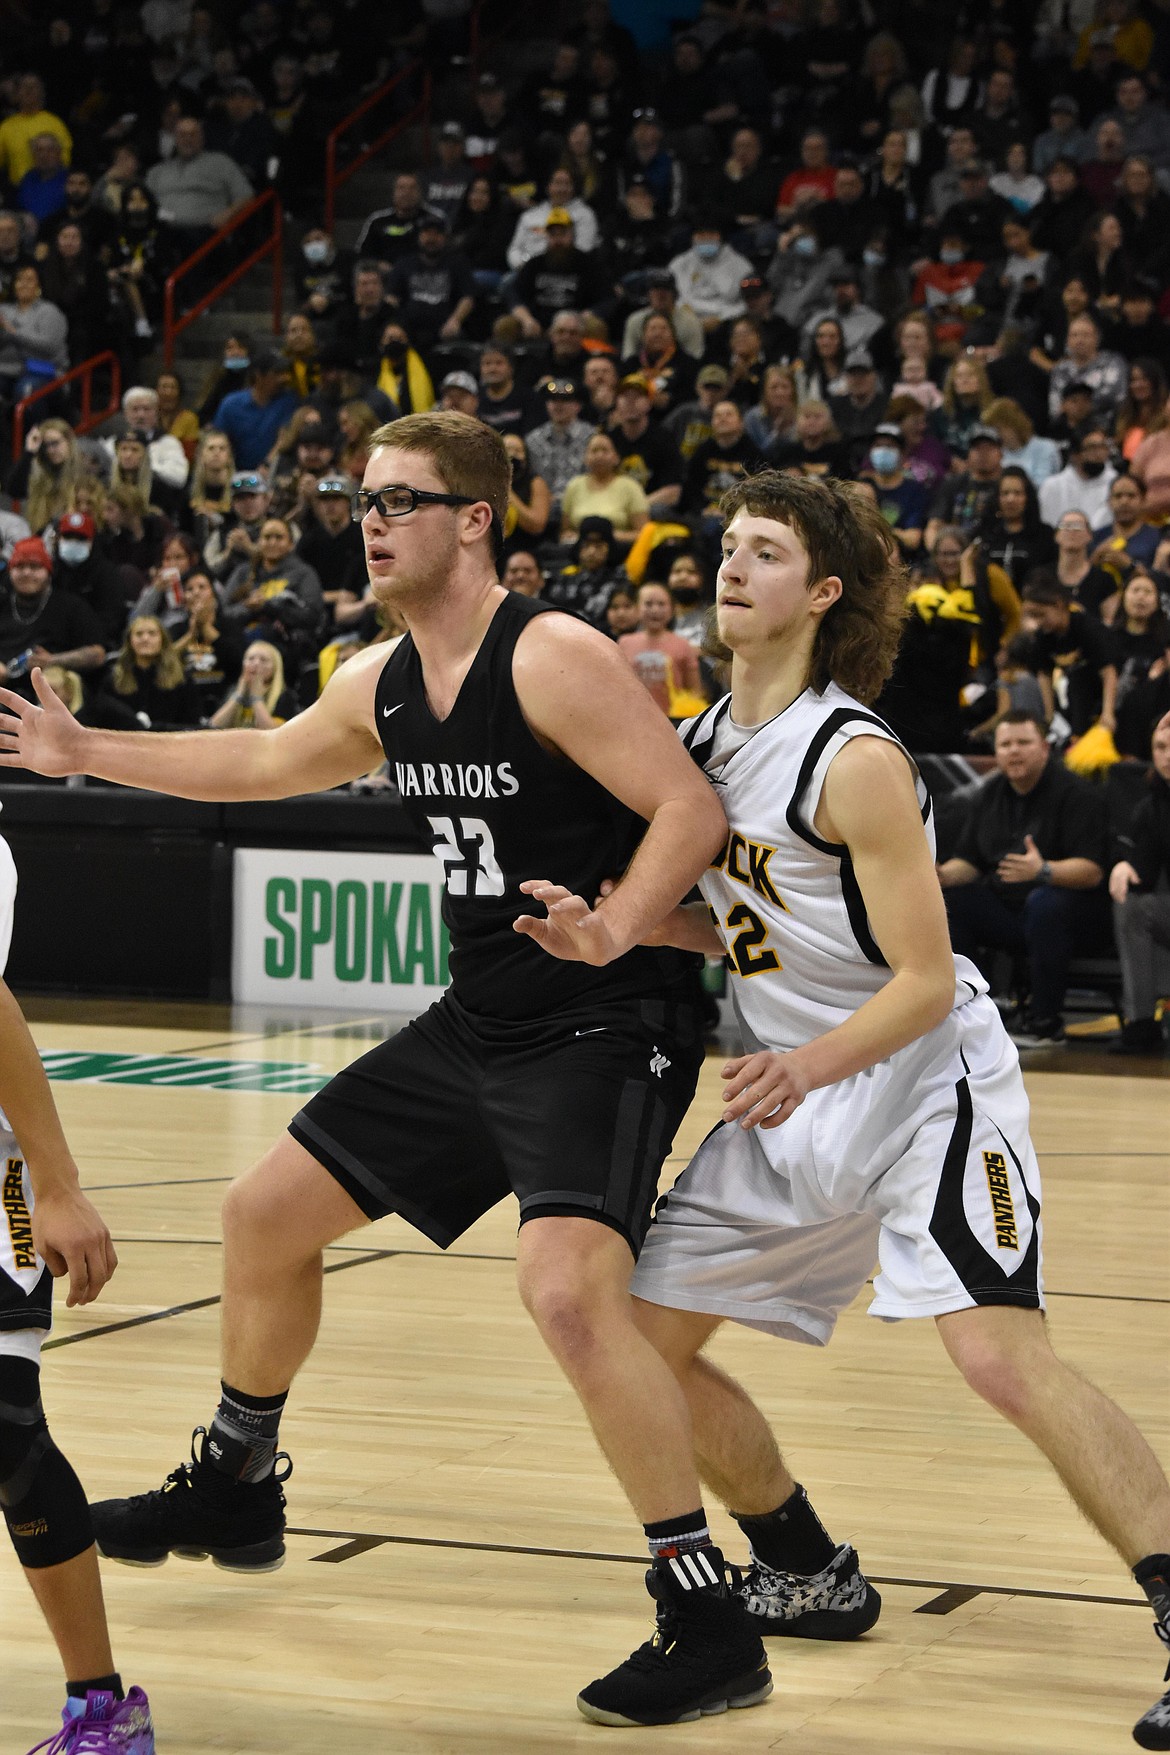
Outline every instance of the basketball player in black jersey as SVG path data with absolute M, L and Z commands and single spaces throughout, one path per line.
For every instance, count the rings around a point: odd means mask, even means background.
M 582 1693 L 581 1711 L 605 1723 L 665 1723 L 763 1700 L 772 1688 L 762 1644 L 734 1596 L 702 1514 L 686 1401 L 673 1375 L 634 1325 L 628 1287 L 664 1159 L 693 1093 L 702 1046 L 682 953 L 640 948 L 639 939 L 687 892 L 723 843 L 727 825 L 712 790 L 609 641 L 574 618 L 503 590 L 495 572 L 511 469 L 499 435 L 465 416 L 445 413 L 401 419 L 375 433 L 363 489 L 356 499 L 374 595 L 402 615 L 410 634 L 391 655 L 374 646 L 338 671 L 313 707 L 274 731 L 114 734 L 80 728 L 35 671 L 36 706 L 1 690 L 0 762 L 54 775 L 78 772 L 187 797 L 221 801 L 277 798 L 336 786 L 366 772 L 384 752 L 406 807 L 444 865 L 452 989 L 428 1012 L 334 1078 L 225 1198 L 222 1398 L 198 1454 L 159 1491 L 94 1507 L 99 1546 L 107 1556 L 140 1564 L 207 1552 L 224 1567 L 263 1571 L 282 1563 L 284 1519 L 276 1447 L 279 1412 L 319 1327 L 323 1246 L 392 1211 L 444 1247 L 511 1190 L 519 1201 L 518 1277 L 522 1299 L 584 1405 L 599 1442 L 646 1528 L 661 1626 L 631 1684 L 628 1664 Z M 610 872 L 625 873 L 610 897 L 591 911 L 564 899 L 567 893 L 595 897 Z

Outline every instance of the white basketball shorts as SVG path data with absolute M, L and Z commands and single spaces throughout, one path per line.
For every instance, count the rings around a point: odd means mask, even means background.
M 768 1131 L 717 1125 L 658 1207 L 632 1281 L 633 1292 L 647 1302 L 718 1316 L 809 1344 L 826 1344 L 841 1310 L 854 1299 L 878 1263 L 869 1313 L 883 1319 L 934 1316 L 987 1304 L 1042 1309 L 1040 1175 L 1029 1133 L 1029 1107 L 1016 1053 L 991 999 L 981 994 L 956 1010 L 936 1029 L 877 1066 L 811 1094 L 784 1124 Z

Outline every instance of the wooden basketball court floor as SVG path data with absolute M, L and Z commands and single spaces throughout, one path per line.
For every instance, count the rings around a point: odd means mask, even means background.
M 514 1213 L 501 1205 L 444 1255 L 394 1218 L 332 1248 L 319 1347 L 295 1387 L 281 1437 L 294 1457 L 287 1565 L 254 1581 L 173 1559 L 155 1571 L 102 1566 L 119 1665 L 152 1694 L 162 1755 L 531 1755 L 614 1746 L 631 1752 L 797 1751 L 810 1755 L 1010 1755 L 1127 1750 L 1132 1722 L 1161 1691 L 1164 1662 L 1140 1594 L 1022 1438 L 975 1401 L 947 1366 L 930 1324 L 879 1325 L 854 1306 L 826 1352 L 726 1328 L 715 1354 L 757 1394 L 837 1540 L 854 1539 L 886 1602 L 876 1630 L 856 1645 L 771 1641 L 776 1692 L 764 1707 L 667 1730 L 608 1732 L 578 1718 L 574 1694 L 649 1634 L 641 1534 L 596 1452 L 580 1411 L 521 1310 L 513 1287 Z M 283 1126 L 303 1093 L 386 1031 L 385 1019 L 35 1000 L 28 1007 L 84 1177 L 116 1236 L 122 1266 L 99 1303 L 79 1313 L 60 1308 L 44 1371 L 44 1398 L 55 1433 L 94 1497 L 155 1487 L 187 1454 L 191 1426 L 209 1419 L 217 1396 L 218 1205 L 226 1184 Z M 1170 1089 L 1165 1066 L 1135 1069 L 1074 1049 L 1035 1059 L 1028 1076 L 1045 1183 L 1051 1323 L 1059 1349 L 1120 1399 L 1170 1464 Z M 60 1699 L 55 1656 L 10 1553 L 0 1564 L 0 1755 L 18 1755 L 53 1727 Z M 718 1056 L 711 1057 L 669 1173 L 677 1172 L 718 1111 Z M 743 1540 L 719 1513 L 713 1521 L 735 1557 Z

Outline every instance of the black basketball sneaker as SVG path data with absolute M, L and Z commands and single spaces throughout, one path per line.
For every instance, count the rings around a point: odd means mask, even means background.
M 240 1485 L 207 1462 L 207 1429 L 198 1426 L 193 1433 L 191 1461 L 173 1470 L 160 1489 L 129 1498 L 98 1501 L 91 1508 L 97 1546 L 102 1556 L 126 1564 L 147 1567 L 161 1565 L 170 1553 L 182 1558 L 200 1560 L 210 1557 L 220 1568 L 244 1572 L 264 1572 L 278 1569 L 284 1561 L 285 1497 L 281 1487 L 293 1469 L 286 1453 L 277 1453 L 277 1468 L 260 1483 Z M 197 1456 L 195 1441 L 201 1437 L 203 1443 Z
M 861 1573 L 858 1555 L 851 1545 L 840 1546 L 829 1565 L 816 1575 L 806 1576 L 770 1568 L 754 1556 L 738 1593 L 757 1630 L 764 1637 L 781 1636 L 846 1641 L 859 1637 L 875 1625 L 881 1610 L 881 1596 Z
M 648 1726 L 697 1721 L 703 1716 L 760 1704 L 772 1693 L 773 1683 L 762 1643 L 735 1593 L 739 1574 L 730 1573 L 719 1549 L 708 1547 L 655 1563 L 646 1574 L 647 1589 L 658 1604 L 656 1634 L 609 1674 L 591 1683 L 578 1697 L 578 1709 L 592 1722 L 612 1726 Z
M 1170 1751 L 1170 1688 L 1139 1720 L 1132 1731 L 1134 1739 L 1143 1749 L 1159 1751 Z M 1160 1620 L 1155 1623 L 1155 1631 L 1165 1645 L 1170 1648 L 1170 1630 Z M 1170 1683 L 1170 1664 L 1163 1679 Z

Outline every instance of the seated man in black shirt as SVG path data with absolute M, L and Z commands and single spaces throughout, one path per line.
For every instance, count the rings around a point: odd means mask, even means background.
M 512 314 L 518 319 L 526 339 L 537 339 L 549 328 L 558 312 L 567 310 L 580 311 L 591 309 L 608 295 L 609 288 L 603 268 L 593 252 L 583 252 L 575 247 L 573 220 L 566 209 L 552 208 L 545 226 L 547 245 L 544 251 L 524 264 L 516 274 L 513 289 Z
M 438 342 L 458 339 L 475 306 L 475 286 L 467 259 L 449 245 L 447 220 L 443 214 L 422 212 L 418 221 L 416 249 L 400 258 L 390 273 L 387 294 L 421 354 L 427 355 Z
M 1168 713 L 1155 726 L 1152 741 L 1153 770 L 1149 777 L 1149 789 L 1116 841 L 1118 857 L 1109 876 L 1115 933 L 1122 966 L 1123 1016 L 1121 1036 L 1112 1051 L 1125 1054 L 1161 1053 L 1166 1046 L 1163 1031 L 1156 1017 L 1157 1000 L 1170 992 L 1170 895 L 1159 892 L 1159 881 L 1170 877 L 1170 717 Z
M 633 476 L 646 493 L 652 518 L 662 520 L 675 515 L 682 495 L 683 467 L 677 446 L 672 439 L 651 416 L 652 398 L 650 387 L 645 378 L 637 374 L 629 374 L 620 381 L 615 402 L 615 417 L 608 429 L 619 455 L 621 470 Z
M 745 433 L 742 412 L 734 401 L 724 399 L 715 404 L 711 413 L 712 437 L 698 446 L 689 463 L 683 487 L 682 510 L 702 538 L 705 551 L 718 564 L 724 522 L 719 511 L 721 496 L 745 476 L 763 468 L 764 457 Z
M 1059 708 L 1073 736 L 1080 737 L 1097 722 L 1114 731 L 1117 678 L 1109 637 L 1099 621 L 1073 600 L 1070 592 L 1053 578 L 1035 575 L 1026 582 L 1023 593 L 1022 626 L 1030 641 L 1028 668 L 1036 672 L 1050 720 Z M 1060 698 L 1054 675 L 1060 670 Z
M 1029 1005 L 1008 1032 L 1019 1047 L 1056 1046 L 1066 1041 L 1062 1019 L 1068 965 L 1074 950 L 1099 941 L 1106 929 L 1103 882 L 1106 853 L 1105 816 L 1100 792 L 1052 757 L 1042 723 L 1027 711 L 1015 710 L 1006 714 L 996 729 L 995 752 L 998 771 L 980 789 L 970 809 L 956 853 L 938 866 L 955 951 L 978 961 L 981 951 L 1004 950 L 1026 956 L 1030 983 Z
M 0 683 L 35 702 L 29 675 L 32 667 L 54 665 L 84 674 L 98 670 L 105 663 L 102 629 L 95 613 L 81 597 L 54 589 L 51 580 L 51 561 L 42 539 L 33 535 L 15 544 L 9 562 L 9 587 L 0 610 Z

